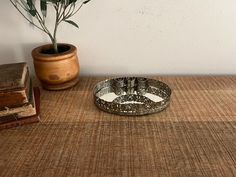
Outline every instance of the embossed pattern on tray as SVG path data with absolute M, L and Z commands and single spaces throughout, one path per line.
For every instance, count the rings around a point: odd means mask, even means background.
M 117 78 L 105 80 L 98 83 L 97 84 L 94 89 L 94 101 L 97 107 L 104 111 L 111 113 L 122 115 L 143 115 L 160 112 L 166 108 L 170 104 L 171 91 L 170 87 L 166 84 L 162 82 L 157 80 L 140 77 L 123 77 L 121 78 Z M 110 96 L 110 98 L 107 97 Z

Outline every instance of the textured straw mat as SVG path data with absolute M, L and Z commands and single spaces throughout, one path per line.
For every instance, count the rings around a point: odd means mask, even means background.
M 118 116 L 102 112 L 95 107 L 93 103 L 92 91 L 95 84 L 105 78 L 81 78 L 77 86 L 69 90 L 53 92 L 42 90 L 41 105 L 41 123 L 24 126 L 0 131 L 0 177 L 7 177 L 19 176 L 24 177 L 62 177 L 66 176 L 73 177 L 107 177 L 111 176 L 134 177 L 169 177 L 173 176 L 184 177 L 227 177 L 236 176 L 236 76 L 226 77 L 155 77 L 167 83 L 173 90 L 171 105 L 164 111 L 160 113 L 142 117 L 130 117 Z

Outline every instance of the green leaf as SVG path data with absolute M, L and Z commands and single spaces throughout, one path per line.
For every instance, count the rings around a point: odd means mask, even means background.
M 56 0 L 48 0 L 46 1 L 53 3 L 51 4 L 55 4 L 60 1 Z
M 68 4 L 71 4 L 76 2 L 78 0 L 68 0 Z
M 92 0 L 86 0 L 82 3 L 85 4 L 87 3 Z
M 36 14 L 36 8 L 35 10 L 34 5 L 35 1 L 29 0 L 27 0 L 27 4 L 29 8 L 28 11 L 32 16 L 35 16 Z
M 48 2 L 54 3 L 58 2 L 55 0 L 48 0 Z
M 70 20 L 65 20 L 65 22 L 66 22 L 78 28 L 80 27 L 74 22 Z
M 36 10 L 32 9 L 28 9 L 30 10 L 28 12 L 33 16 L 37 15 L 36 14 Z
M 43 16 L 46 17 L 47 13 L 47 0 L 40 0 L 40 5 L 41 11 Z
M 24 0 L 20 0 L 22 5 L 27 9 L 28 9 L 28 5 L 26 1 Z
M 34 8 L 33 7 L 33 1 L 31 0 L 27 0 L 27 3 L 30 9 Z

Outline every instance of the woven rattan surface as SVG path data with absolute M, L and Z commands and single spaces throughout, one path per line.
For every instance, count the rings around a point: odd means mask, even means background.
M 68 90 L 62 91 L 49 91 L 41 90 L 41 123 L 24 126 L 0 131 L 0 177 L 7 177 L 19 176 L 24 177 L 62 177 L 66 176 L 73 177 L 87 176 L 96 177 L 118 176 L 163 177 L 177 176 L 196 177 L 227 177 L 236 176 L 236 76 L 223 77 L 219 76 L 210 77 L 198 76 L 178 77 L 154 77 L 168 84 L 172 90 L 171 105 L 161 113 L 138 117 L 132 117 L 118 116 L 100 111 L 93 103 L 93 86 L 105 78 L 81 78 L 78 85 Z

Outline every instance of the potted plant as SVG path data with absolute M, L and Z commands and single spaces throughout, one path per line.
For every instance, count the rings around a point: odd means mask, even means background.
M 36 48 L 32 50 L 32 56 L 34 60 L 34 64 L 35 70 L 37 76 L 41 82 L 43 87 L 50 90 L 58 90 L 65 89 L 71 87 L 78 82 L 79 69 L 80 71 L 76 47 L 70 44 L 60 43 L 57 42 L 57 36 L 58 26 L 63 22 L 68 23 L 78 28 L 78 24 L 69 19 L 74 15 L 80 10 L 82 6 L 91 0 L 9 0 L 12 4 L 27 21 L 35 27 L 40 30 L 47 34 L 51 41 L 51 44 L 44 45 Z M 54 28 L 51 32 L 50 30 L 47 23 L 46 24 L 47 12 L 51 9 L 55 14 Z

